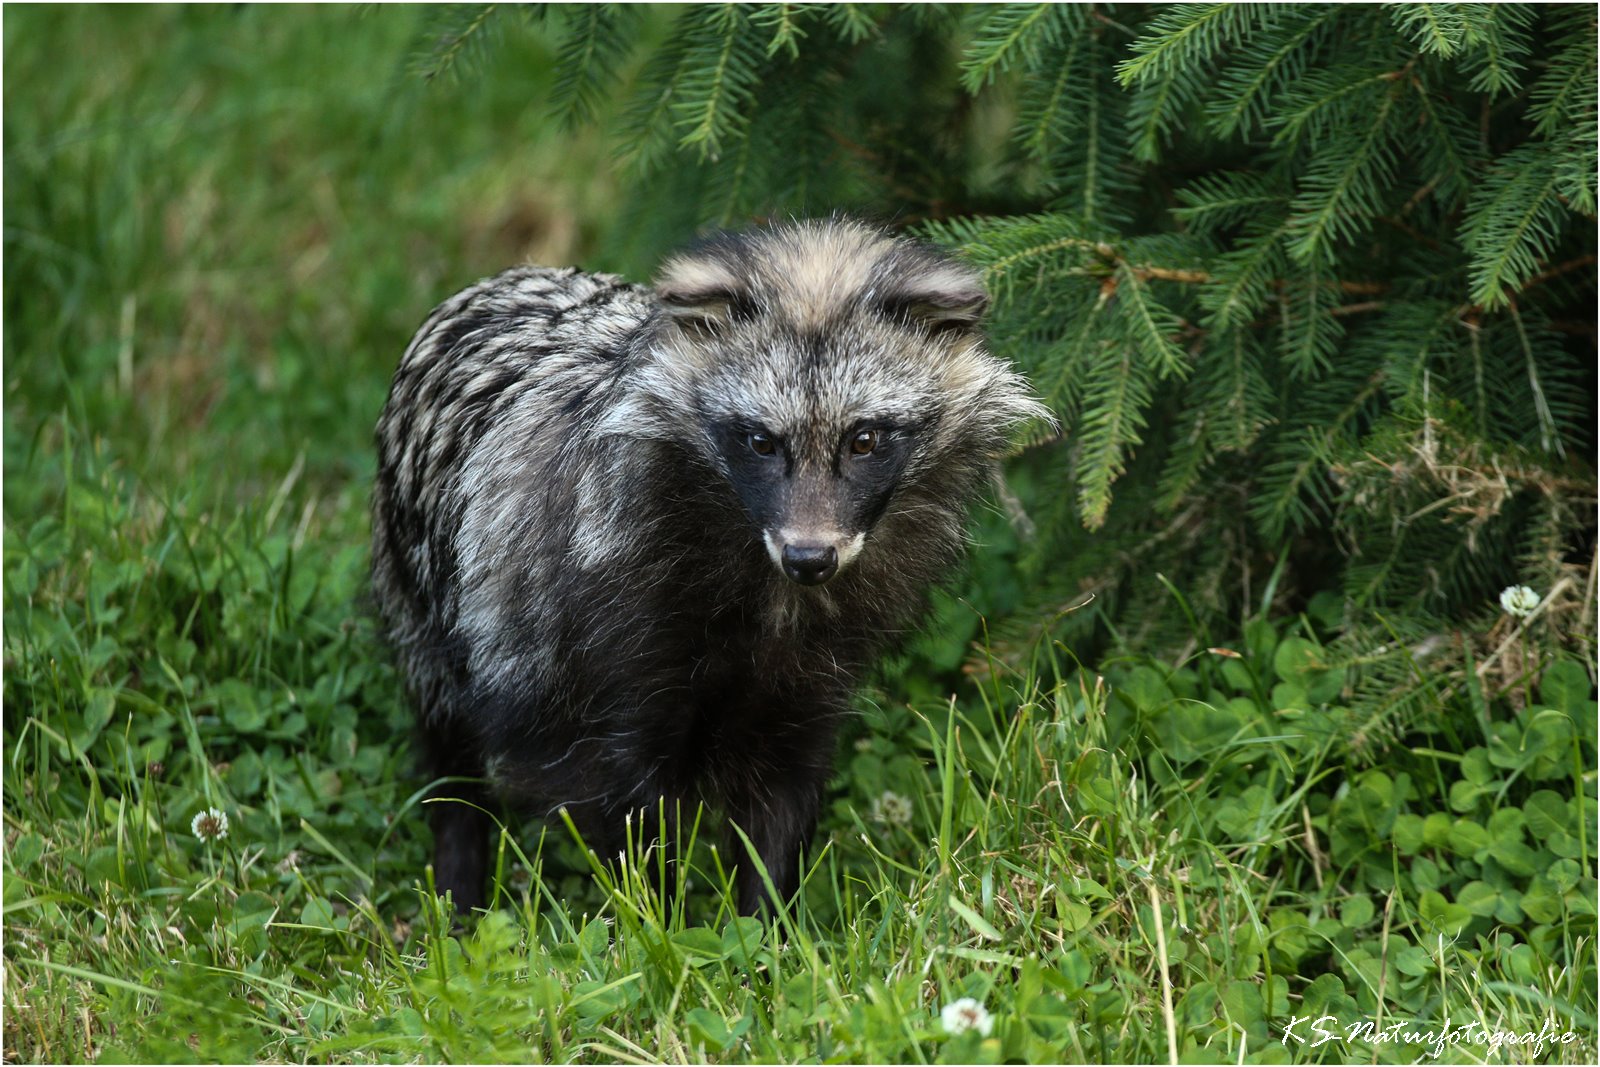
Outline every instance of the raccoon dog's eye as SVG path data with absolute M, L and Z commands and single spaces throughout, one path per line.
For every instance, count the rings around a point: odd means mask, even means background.
M 763 433 L 750 433 L 746 435 L 747 443 L 753 452 L 764 457 L 770 457 L 776 453 L 776 444 L 770 436 Z
M 876 448 L 879 442 L 879 432 L 874 429 L 866 429 L 855 434 L 851 441 L 850 448 L 852 454 L 858 456 L 865 456 L 871 454 Z

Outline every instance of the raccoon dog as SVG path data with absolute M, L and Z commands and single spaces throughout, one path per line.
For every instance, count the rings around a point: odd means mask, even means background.
M 373 584 L 380 612 L 414 701 L 431 775 L 486 783 L 445 783 L 436 794 L 471 802 L 431 804 L 435 884 L 463 909 L 484 904 L 491 795 L 545 816 L 565 807 L 592 848 L 615 856 L 629 815 L 635 827 L 707 802 L 744 831 L 784 900 L 798 889 L 800 851 L 814 828 L 840 719 L 863 672 L 923 611 L 928 590 L 962 555 L 967 505 L 984 486 L 1017 423 L 1050 417 L 1017 374 L 986 352 L 977 326 L 987 298 L 976 273 L 933 249 L 845 218 L 712 238 L 666 261 L 653 289 L 574 269 L 516 268 L 468 288 L 434 310 L 405 351 L 377 429 L 379 464 L 373 504 Z M 743 911 L 767 907 L 765 886 L 742 845 L 728 848 Z

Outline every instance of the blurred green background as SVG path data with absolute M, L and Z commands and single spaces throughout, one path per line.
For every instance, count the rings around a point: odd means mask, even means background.
M 60 412 L 116 447 L 117 462 L 163 483 L 194 474 L 243 500 L 274 487 L 302 454 L 307 484 L 334 495 L 371 468 L 370 432 L 399 352 L 426 311 L 465 282 L 525 259 L 639 270 L 649 264 L 602 254 L 618 194 L 607 152 L 594 133 L 564 134 L 543 104 L 553 57 L 534 34 L 510 40 L 471 87 L 413 76 L 410 67 L 428 11 L 198 6 L 15 8 L 6 17 L 6 447 L 8 508 L 36 510 L 49 479 L 26 476 L 22 457 L 57 452 L 59 430 L 43 429 Z M 339 509 L 325 498 L 315 524 Z

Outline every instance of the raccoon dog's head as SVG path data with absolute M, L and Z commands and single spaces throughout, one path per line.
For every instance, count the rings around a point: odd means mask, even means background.
M 894 237 L 856 221 L 833 218 L 714 238 L 668 260 L 657 279 L 656 294 L 665 314 L 637 380 L 634 433 L 675 438 L 726 477 L 774 565 L 796 584 L 821 585 L 851 566 L 895 515 L 960 525 L 961 506 L 1007 445 L 1010 430 L 1023 419 L 1051 417 L 1019 376 L 984 350 L 978 325 L 988 300 L 977 273 L 927 245 Z

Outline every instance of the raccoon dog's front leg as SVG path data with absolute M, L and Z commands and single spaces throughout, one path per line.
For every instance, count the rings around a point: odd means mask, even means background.
M 439 785 L 430 792 L 429 821 L 434 837 L 434 883 L 438 895 L 451 894 L 457 913 L 464 914 L 487 905 L 486 888 L 489 845 L 494 821 L 484 808 L 492 801 L 487 789 L 472 782 L 455 781 Z M 430 771 L 435 778 L 480 778 L 483 773 L 475 740 L 457 724 L 443 717 L 425 717 L 421 728 L 422 740 Z
M 784 907 L 795 897 L 800 885 L 800 854 L 816 827 L 827 768 L 794 768 L 788 774 L 751 782 L 742 796 L 728 798 L 727 812 L 730 822 L 725 853 L 736 863 L 735 882 L 742 915 L 774 914 L 777 909 L 758 868 L 733 826 L 743 830 L 770 877 L 777 904 Z

